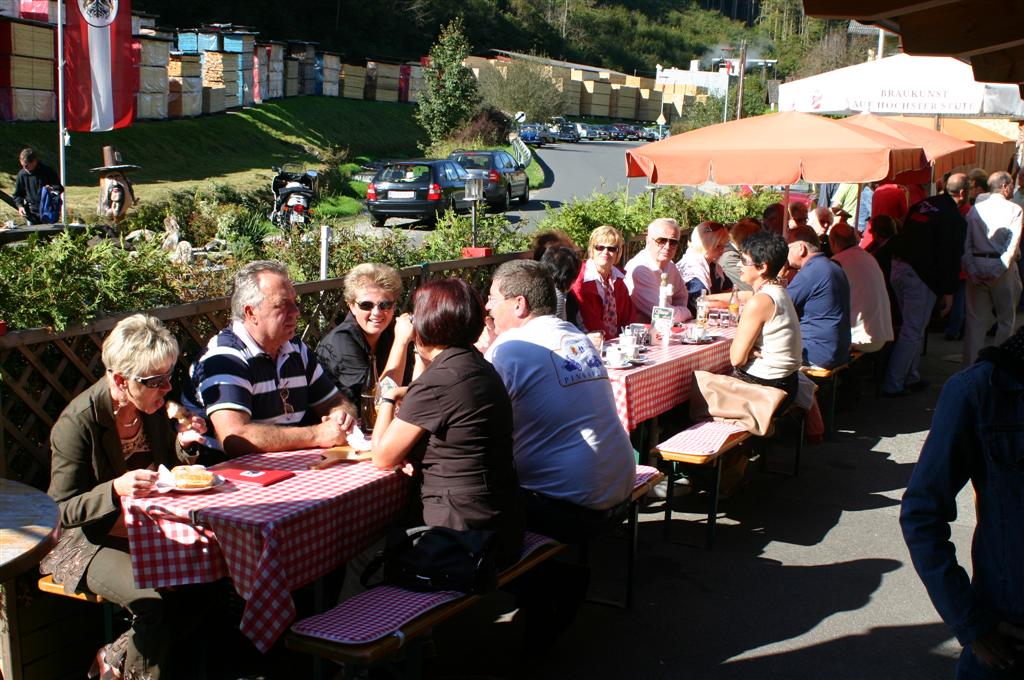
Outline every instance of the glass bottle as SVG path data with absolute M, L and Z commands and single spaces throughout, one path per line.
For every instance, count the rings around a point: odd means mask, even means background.
M 729 302 L 729 311 L 732 323 L 738 323 L 739 317 L 740 306 L 738 292 L 736 288 L 733 288 Z
M 697 315 L 696 318 L 697 325 L 703 329 L 707 327 L 709 312 L 709 302 L 706 297 L 707 291 L 705 288 L 701 293 L 697 301 L 696 306 Z
M 663 272 L 661 276 L 659 291 L 659 301 L 658 305 L 664 307 L 670 306 L 674 292 L 674 288 L 672 284 L 668 282 L 668 274 Z

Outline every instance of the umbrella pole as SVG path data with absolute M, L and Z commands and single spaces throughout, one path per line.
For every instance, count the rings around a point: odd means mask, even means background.
M 790 228 L 789 223 L 789 213 L 790 191 L 790 185 L 787 184 L 784 191 L 784 198 L 783 203 L 784 207 L 783 224 L 783 237 L 788 243 L 789 237 L 789 232 Z
M 861 198 L 863 185 L 859 183 L 857 185 L 857 199 L 854 218 L 854 223 L 853 227 L 859 236 L 859 219 L 861 208 Z

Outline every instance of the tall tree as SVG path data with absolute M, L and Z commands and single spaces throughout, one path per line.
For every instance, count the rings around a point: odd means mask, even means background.
M 471 52 L 470 44 L 464 33 L 462 18 L 456 18 L 444 27 L 430 51 L 430 65 L 424 69 L 425 88 L 420 99 L 416 116 L 418 122 L 427 131 L 432 144 L 441 141 L 468 119 L 477 109 L 479 102 L 476 83 L 471 71 L 463 66 L 463 61 Z

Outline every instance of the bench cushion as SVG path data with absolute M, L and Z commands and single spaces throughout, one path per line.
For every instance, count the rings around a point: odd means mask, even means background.
M 747 432 L 744 428 L 731 423 L 708 420 L 697 423 L 678 433 L 657 446 L 658 451 L 664 454 L 683 454 L 701 456 L 713 456 L 718 453 L 727 442 L 734 438 L 737 434 Z
M 634 490 L 645 485 L 653 478 L 663 476 L 663 473 L 654 467 L 642 465 L 638 465 L 636 468 Z
M 340 604 L 327 612 L 301 620 L 291 627 L 294 633 L 341 644 L 359 645 L 379 640 L 394 634 L 407 624 L 425 613 L 442 605 L 467 597 L 463 592 L 445 591 L 423 593 L 410 591 L 398 587 L 385 585 L 372 588 Z M 555 543 L 554 539 L 531 532 L 526 532 L 520 562 L 542 546 Z

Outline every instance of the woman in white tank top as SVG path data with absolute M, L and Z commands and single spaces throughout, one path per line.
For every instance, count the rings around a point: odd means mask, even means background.
M 757 232 L 744 240 L 740 247 L 741 279 L 752 287 L 753 293 L 746 304 L 730 349 L 730 357 L 735 376 L 748 382 L 776 387 L 785 390 L 788 396 L 779 407 L 779 412 L 788 407 L 796 393 L 799 368 L 802 362 L 802 340 L 798 316 L 790 299 L 777 277 L 787 259 L 788 246 L 780 235 L 769 232 Z

